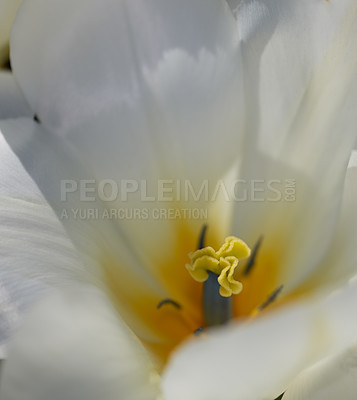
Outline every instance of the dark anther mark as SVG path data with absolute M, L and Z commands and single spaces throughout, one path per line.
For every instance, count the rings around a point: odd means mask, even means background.
M 206 232 L 208 227 L 207 224 L 204 224 L 201 231 L 198 244 L 198 249 L 201 249 L 205 247 L 205 244 L 204 246 Z
M 162 306 L 170 304 L 177 308 L 177 309 L 181 310 L 182 308 L 180 304 L 175 301 L 171 299 L 165 299 L 161 301 L 160 301 L 157 306 L 157 309 L 160 309 Z
M 279 400 L 283 399 L 283 397 L 285 393 L 286 392 L 283 393 L 274 400 Z
M 252 251 L 251 255 L 245 268 L 244 275 L 247 276 L 249 275 L 251 271 L 254 266 L 257 254 L 259 249 L 261 245 L 263 240 L 263 236 L 261 235 L 255 245 Z
M 3 68 L 7 70 L 12 71 L 11 62 L 9 58 L 8 61 L 7 59 L 3 66 Z
M 199 336 L 202 334 L 203 330 L 203 328 L 201 327 L 199 328 L 194 331 L 194 335 Z
M 284 286 L 285 285 L 282 285 L 276 289 L 268 298 L 263 304 L 259 306 L 259 310 L 261 311 L 264 309 L 276 300 L 277 297 L 281 292 Z

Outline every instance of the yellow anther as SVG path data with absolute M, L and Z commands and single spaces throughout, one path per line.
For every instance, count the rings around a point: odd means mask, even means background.
M 197 281 L 202 282 L 208 279 L 208 270 L 217 274 L 221 271 L 219 260 L 216 259 L 216 258 L 206 254 L 202 254 L 199 258 L 197 258 L 191 264 L 187 264 L 186 267 L 190 273 L 193 278 Z
M 234 279 L 234 275 L 235 269 L 238 265 L 238 259 L 233 256 L 229 256 L 226 258 L 220 258 L 220 264 L 223 268 L 218 278 L 218 281 L 221 286 L 219 291 L 221 296 L 225 297 L 229 297 L 233 294 L 238 294 L 242 291 L 243 287 L 242 283 Z
M 239 261 L 239 259 L 243 259 L 249 256 L 250 254 L 250 249 L 244 241 L 233 236 L 230 236 L 226 238 L 224 243 L 221 247 L 216 253 L 218 257 L 222 257 L 224 258 L 229 256 L 233 256 L 237 258 Z
M 226 238 L 224 243 L 217 252 L 211 247 L 205 247 L 189 254 L 191 264 L 186 264 L 187 269 L 195 281 L 203 282 L 207 280 L 209 275 L 208 272 L 212 272 L 217 275 L 217 279 L 220 286 L 219 292 L 221 296 L 226 297 L 240 293 L 243 287 L 242 283 L 236 280 L 234 277 L 235 270 L 238 265 L 240 259 L 247 258 L 250 254 L 250 250 L 246 243 L 235 237 L 231 236 Z

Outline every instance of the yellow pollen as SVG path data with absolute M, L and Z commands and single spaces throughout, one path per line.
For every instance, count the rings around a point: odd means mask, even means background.
M 224 243 L 217 252 L 211 247 L 205 247 L 189 254 L 191 264 L 186 264 L 186 267 L 193 279 L 199 282 L 203 282 L 207 280 L 209 276 L 209 271 L 217 275 L 217 279 L 220 286 L 219 292 L 222 297 L 229 297 L 233 294 L 238 294 L 242 291 L 243 287 L 242 283 L 236 280 L 234 275 L 240 259 L 243 259 L 250 256 L 250 249 L 245 242 L 233 236 L 230 236 L 226 238 Z

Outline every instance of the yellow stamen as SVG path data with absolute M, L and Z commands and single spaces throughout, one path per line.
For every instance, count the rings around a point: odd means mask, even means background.
M 226 238 L 224 243 L 217 252 L 211 247 L 205 247 L 189 254 L 191 264 L 186 264 L 187 269 L 195 281 L 203 282 L 207 280 L 209 275 L 208 271 L 212 272 L 218 276 L 218 281 L 221 286 L 219 292 L 222 297 L 229 297 L 233 294 L 237 294 L 241 292 L 243 287 L 242 283 L 236 280 L 234 277 L 235 270 L 238 265 L 240 259 L 247 258 L 250 254 L 250 250 L 246 243 L 235 237 L 231 236 Z

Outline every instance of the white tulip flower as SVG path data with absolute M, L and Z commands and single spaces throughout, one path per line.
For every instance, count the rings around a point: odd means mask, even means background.
M 357 69 L 357 2 L 351 0 L 91 0 L 27 0 L 21 5 L 12 32 L 10 45 L 13 74 L 35 117 L 0 120 L 1 143 L 0 233 L 1 237 L 0 304 L 3 312 L 1 334 L 10 338 L 1 372 L 0 393 L 1 400 L 151 400 L 275 400 L 316 400 L 355 399 L 357 385 L 353 376 L 356 365 L 357 320 L 354 315 L 357 304 L 357 258 L 356 155 L 350 156 L 356 139 Z M 40 299 L 29 312 L 24 311 L 35 298 Z

